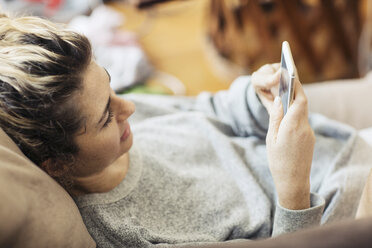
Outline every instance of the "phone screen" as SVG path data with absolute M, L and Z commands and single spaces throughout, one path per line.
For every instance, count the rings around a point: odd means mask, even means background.
M 282 45 L 281 64 L 281 74 L 279 82 L 279 96 L 281 97 L 283 108 L 284 114 L 286 114 L 289 107 L 291 103 L 292 103 L 294 86 L 293 85 L 294 79 L 296 76 L 296 69 L 293 61 L 292 54 L 289 45 L 288 41 L 284 41 Z
M 289 90 L 289 86 L 291 78 L 290 77 L 288 71 L 287 65 L 283 54 L 282 53 L 281 64 L 281 71 L 279 87 L 279 96 L 281 97 L 284 113 L 285 115 L 286 113 L 288 108 Z

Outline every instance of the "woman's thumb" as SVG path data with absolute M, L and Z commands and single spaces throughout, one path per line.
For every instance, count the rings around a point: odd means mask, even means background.
M 279 130 L 280 124 L 283 118 L 283 109 L 281 101 L 281 98 L 278 96 L 276 96 L 274 100 L 273 104 L 270 110 L 270 115 L 269 124 L 268 135 L 270 136 L 276 140 L 276 137 Z

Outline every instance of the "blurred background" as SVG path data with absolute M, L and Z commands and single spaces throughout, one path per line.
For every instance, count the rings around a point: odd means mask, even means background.
M 92 41 L 97 61 L 109 71 L 113 79 L 113 88 L 118 92 L 133 92 L 184 95 L 195 95 L 203 91 L 215 91 L 228 88 L 233 79 L 239 75 L 252 73 L 264 64 L 280 62 L 281 42 L 288 39 L 302 84 L 339 79 L 360 78 L 372 69 L 372 43 L 371 0 L 105 0 L 0 0 L 1 9 L 6 12 L 37 15 L 67 24 L 71 28 L 83 33 Z

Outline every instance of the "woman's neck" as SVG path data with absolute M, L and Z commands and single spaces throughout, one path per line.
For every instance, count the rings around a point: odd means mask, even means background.
M 104 193 L 109 191 L 113 189 L 121 183 L 125 177 L 128 171 L 129 167 L 129 155 L 130 154 L 126 153 L 109 166 L 99 173 L 90 176 L 84 177 L 78 177 L 74 178 L 74 184 L 73 188 L 68 191 L 74 196 L 78 196 L 91 193 Z

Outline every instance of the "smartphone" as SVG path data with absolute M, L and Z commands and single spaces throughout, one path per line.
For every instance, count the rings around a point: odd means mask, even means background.
M 279 84 L 279 95 L 281 99 L 283 107 L 284 112 L 284 116 L 287 112 L 287 111 L 293 100 L 294 90 L 294 80 L 297 74 L 296 69 L 290 48 L 289 44 L 286 40 L 282 43 L 281 64 L 281 72 Z

